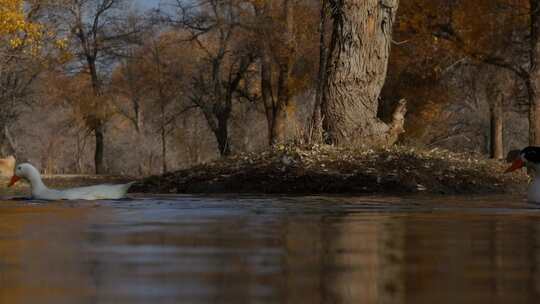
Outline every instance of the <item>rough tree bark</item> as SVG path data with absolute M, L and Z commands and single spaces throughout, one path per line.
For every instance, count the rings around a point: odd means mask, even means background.
M 382 122 L 377 116 L 379 101 L 379 96 L 385 80 L 392 38 L 392 28 L 398 5 L 398 0 L 329 0 L 333 21 L 333 28 L 327 77 L 324 92 L 325 103 L 322 105 L 323 127 L 327 136 L 326 141 L 331 144 L 353 146 L 365 146 L 393 144 L 404 130 L 403 126 L 406 104 L 404 100 L 400 101 L 393 116 L 393 121 L 389 124 Z

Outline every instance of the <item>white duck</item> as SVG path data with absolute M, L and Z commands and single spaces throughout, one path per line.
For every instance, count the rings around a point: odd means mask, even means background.
M 89 200 L 112 199 L 120 199 L 125 197 L 129 188 L 134 182 L 126 183 L 128 184 L 111 185 L 107 184 L 61 190 L 49 189 L 42 181 L 39 171 L 29 163 L 24 163 L 19 165 L 15 168 L 15 172 L 8 186 L 12 186 L 21 179 L 25 179 L 30 183 L 31 187 L 32 198 L 44 200 Z
M 533 168 L 535 172 L 535 176 L 533 182 L 529 185 L 528 192 L 528 201 L 538 203 L 540 203 L 540 147 L 529 146 L 521 150 L 518 157 L 514 160 L 511 166 L 504 172 L 506 173 L 514 171 L 520 169 L 524 167 L 528 167 Z

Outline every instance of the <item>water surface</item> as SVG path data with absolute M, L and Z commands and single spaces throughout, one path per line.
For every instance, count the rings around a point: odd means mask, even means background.
M 517 197 L 431 197 L 404 198 L 386 197 L 251 197 L 230 195 L 209 197 L 197 196 L 140 197 L 127 201 L 47 203 L 27 201 L 5 201 L 0 203 L 0 303 L 329 303 L 537 303 L 540 295 L 540 206 L 531 205 Z

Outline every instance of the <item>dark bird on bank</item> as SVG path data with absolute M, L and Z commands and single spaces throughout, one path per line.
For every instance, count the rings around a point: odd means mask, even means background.
M 540 203 L 540 147 L 529 146 L 519 151 L 519 153 L 513 157 L 512 165 L 504 173 L 512 172 L 525 167 L 532 168 L 535 172 L 535 177 L 528 190 L 528 201 Z M 511 151 L 508 156 L 507 160 L 513 156 L 509 155 L 514 151 Z

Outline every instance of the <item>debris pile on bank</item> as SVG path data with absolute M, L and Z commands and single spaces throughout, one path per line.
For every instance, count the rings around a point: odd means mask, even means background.
M 173 193 L 272 193 L 295 194 L 342 193 L 358 194 L 369 193 L 413 193 L 418 192 L 448 194 L 471 194 L 504 193 L 523 190 L 529 179 L 525 173 L 503 174 L 506 164 L 498 161 L 489 160 L 473 154 L 455 153 L 440 149 L 424 150 L 399 146 L 382 149 L 351 149 L 320 145 L 304 147 L 282 145 L 265 152 L 240 154 L 209 163 L 159 176 L 148 177 L 133 187 L 132 192 Z

